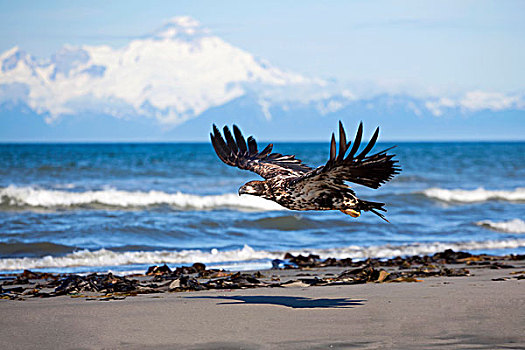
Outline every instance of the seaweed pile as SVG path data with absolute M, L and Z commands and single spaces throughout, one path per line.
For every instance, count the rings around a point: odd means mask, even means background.
M 525 260 L 525 255 L 492 256 L 488 255 L 473 255 L 469 253 L 447 250 L 430 256 L 421 256 L 397 257 L 390 259 L 370 259 L 355 261 L 349 258 L 343 259 L 328 258 L 322 261 L 319 256 L 311 254 L 307 256 L 286 254 L 282 260 L 277 259 L 272 262 L 273 269 L 264 272 L 273 275 L 265 276 L 260 271 L 248 273 L 209 269 L 202 263 L 179 267 L 172 269 L 166 265 L 149 267 L 145 274 L 126 276 L 116 276 L 111 273 L 103 274 L 92 273 L 88 275 L 43 273 L 26 270 L 22 273 L 0 276 L 0 299 L 23 300 L 30 298 L 46 298 L 66 295 L 85 298 L 89 300 L 117 300 L 140 294 L 226 289 L 226 290 L 269 287 L 275 288 L 344 285 L 377 283 L 421 282 L 421 278 L 440 276 L 456 277 L 471 275 L 467 268 L 515 268 L 507 262 Z M 525 279 L 525 271 L 514 271 L 509 278 L 495 280 L 501 281 L 512 278 Z M 302 272 L 286 275 L 286 270 L 299 270 Z M 280 270 L 278 274 L 272 273 Z

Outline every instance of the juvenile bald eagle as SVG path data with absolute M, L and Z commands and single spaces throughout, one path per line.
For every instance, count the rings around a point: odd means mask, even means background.
M 336 140 L 333 132 L 330 147 L 330 157 L 326 164 L 314 169 L 304 164 L 293 155 L 284 155 L 277 153 L 271 153 L 274 144 L 267 145 L 260 153 L 255 140 L 251 135 L 246 141 L 238 127 L 233 125 L 234 137 L 227 126 L 223 127 L 224 139 L 217 127 L 213 124 L 213 133 L 210 133 L 212 144 L 219 158 L 226 164 L 254 172 L 263 177 L 266 181 L 251 181 L 243 185 L 238 191 L 239 195 L 244 194 L 256 195 L 276 202 L 289 209 L 296 210 L 338 210 L 353 217 L 358 217 L 362 211 L 370 211 L 387 221 L 384 215 L 378 211 L 386 211 L 383 203 L 360 200 L 346 182 L 351 182 L 376 189 L 399 173 L 401 169 L 397 165 L 397 160 L 392 159 L 395 155 L 387 153 L 391 148 L 369 155 L 368 154 L 375 145 L 379 132 L 378 127 L 367 145 L 358 155 L 357 152 L 361 143 L 363 127 L 360 123 L 353 145 L 348 153 L 351 143 L 346 141 L 346 136 L 342 123 L 339 122 L 339 151 L 336 155 Z

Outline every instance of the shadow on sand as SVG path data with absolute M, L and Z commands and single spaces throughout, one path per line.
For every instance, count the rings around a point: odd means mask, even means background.
M 231 300 L 234 302 L 226 302 L 218 303 L 217 305 L 255 304 L 264 305 L 272 305 L 283 306 L 293 308 L 350 308 L 363 305 L 366 300 L 361 300 L 345 298 L 335 298 L 331 299 L 325 298 L 315 299 L 304 297 L 282 296 L 266 296 L 263 295 L 259 296 L 194 296 L 186 297 L 184 298 L 203 299 L 222 299 Z

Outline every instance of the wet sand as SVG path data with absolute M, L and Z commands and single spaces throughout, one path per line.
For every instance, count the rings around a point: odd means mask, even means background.
M 103 348 L 144 349 L 266 349 L 389 348 L 418 349 L 435 347 L 457 349 L 491 349 L 495 348 L 518 349 L 525 347 L 525 280 L 518 280 L 513 272 L 525 270 L 525 261 L 514 262 L 514 269 L 470 268 L 472 277 L 429 277 L 418 283 L 370 283 L 353 285 L 247 289 L 241 290 L 219 290 L 139 295 L 121 300 L 100 301 L 66 296 L 45 299 L 35 298 L 23 301 L 0 300 L 0 349 L 98 349 Z M 289 276 L 306 272 L 299 270 L 291 271 L 279 270 L 270 273 Z M 317 274 L 315 268 L 308 273 Z M 493 281 L 499 278 L 506 278 L 502 281 Z

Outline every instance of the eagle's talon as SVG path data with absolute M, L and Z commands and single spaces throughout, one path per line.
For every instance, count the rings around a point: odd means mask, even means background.
M 361 215 L 360 212 L 352 209 L 347 209 L 343 210 L 339 210 L 345 214 L 349 215 L 355 218 L 359 217 Z

